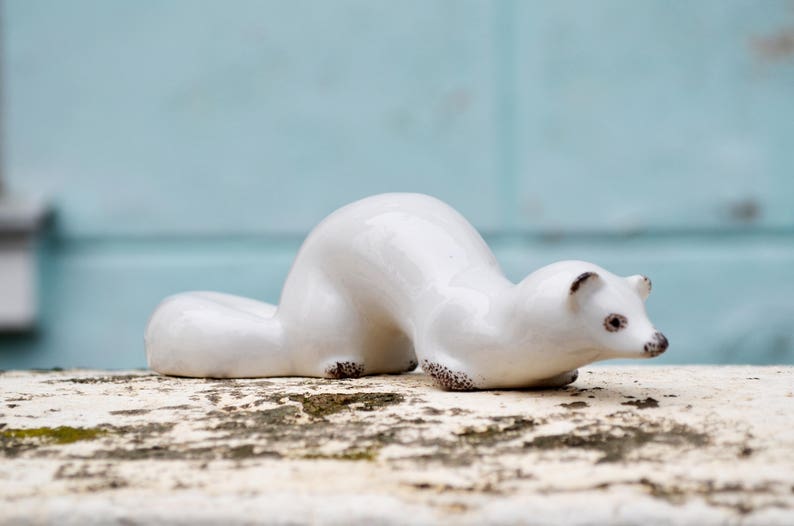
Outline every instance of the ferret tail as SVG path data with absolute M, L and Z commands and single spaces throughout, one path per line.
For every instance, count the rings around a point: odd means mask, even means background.
M 292 374 L 291 358 L 285 347 L 283 330 L 275 306 L 246 298 L 221 293 L 196 291 L 178 294 L 167 298 L 160 303 L 151 316 L 146 328 L 144 338 L 148 366 L 159 373 L 177 376 L 225 378 L 287 376 Z

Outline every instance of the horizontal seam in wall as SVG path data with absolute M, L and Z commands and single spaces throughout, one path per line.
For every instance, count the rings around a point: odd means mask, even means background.
M 760 239 L 784 241 L 794 241 L 794 228 L 755 228 L 705 229 L 677 229 L 633 231 L 581 230 L 571 231 L 561 230 L 557 231 L 547 230 L 528 231 L 498 230 L 481 232 L 487 242 L 496 244 L 515 243 L 521 244 L 526 243 L 550 244 L 565 243 L 605 243 L 635 241 L 662 241 L 667 242 L 699 240 L 725 241 L 730 239 L 743 240 L 756 240 Z M 203 234 L 199 233 L 137 234 L 70 235 L 52 234 L 46 240 L 54 246 L 62 245 L 147 244 L 238 243 L 249 243 L 257 245 L 278 246 L 288 247 L 302 243 L 308 233 L 300 232 L 286 233 L 251 233 Z

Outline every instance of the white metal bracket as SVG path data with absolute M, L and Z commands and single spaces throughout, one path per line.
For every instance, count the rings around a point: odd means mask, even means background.
M 47 208 L 39 203 L 18 201 L 4 196 L 0 201 L 0 332 L 25 331 L 35 327 L 37 318 L 37 274 L 36 239 L 42 228 Z

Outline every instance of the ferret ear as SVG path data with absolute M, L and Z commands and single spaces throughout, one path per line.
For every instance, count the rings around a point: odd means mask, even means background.
M 583 301 L 595 290 L 600 286 L 602 281 L 600 277 L 596 272 L 590 271 L 581 274 L 572 282 L 569 288 L 569 298 L 573 306 L 576 307 Z
M 634 275 L 626 278 L 629 282 L 635 289 L 643 300 L 646 300 L 650 293 L 652 289 L 652 284 L 650 280 L 647 276 L 641 275 Z

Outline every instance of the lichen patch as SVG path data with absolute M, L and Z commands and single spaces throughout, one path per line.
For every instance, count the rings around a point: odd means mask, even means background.
M 346 410 L 372 411 L 390 405 L 402 403 L 404 399 L 403 395 L 395 393 L 363 392 L 356 393 L 327 393 L 308 395 L 290 395 L 289 399 L 300 403 L 305 413 L 316 418 L 322 418 Z
M 619 424 L 589 424 L 580 426 L 570 433 L 537 436 L 523 444 L 527 450 L 552 450 L 563 449 L 596 451 L 602 455 L 597 459 L 597 463 L 619 462 L 627 460 L 631 453 L 650 444 L 656 444 L 668 446 L 678 449 L 689 447 L 701 447 L 709 443 L 708 435 L 681 424 L 667 424 L 655 422 L 646 422 L 637 425 Z

